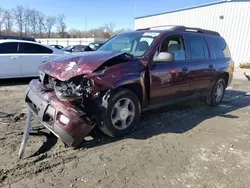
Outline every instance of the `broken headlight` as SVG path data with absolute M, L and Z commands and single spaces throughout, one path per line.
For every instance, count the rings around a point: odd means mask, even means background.
M 91 80 L 90 79 L 80 78 L 75 78 L 68 81 L 59 81 L 59 80 L 55 82 L 54 89 L 57 96 L 60 100 L 67 101 L 73 101 L 82 99 L 84 97 L 88 97 L 92 92 Z

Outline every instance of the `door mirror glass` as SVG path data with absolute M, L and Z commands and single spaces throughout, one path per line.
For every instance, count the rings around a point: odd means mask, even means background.
M 174 55 L 172 53 L 166 52 L 160 52 L 159 54 L 154 57 L 153 61 L 156 62 L 170 62 L 175 60 Z

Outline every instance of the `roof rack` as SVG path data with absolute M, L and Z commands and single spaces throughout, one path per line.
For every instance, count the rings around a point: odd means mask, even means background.
M 141 30 L 148 30 L 160 28 L 163 27 L 161 28 L 168 27 L 170 27 L 169 30 L 176 31 L 183 31 L 192 32 L 196 32 L 200 33 L 213 35 L 220 36 L 220 34 L 219 33 L 215 31 L 207 30 L 199 28 L 188 27 L 180 25 L 164 25 L 160 26 L 156 26 L 148 28 L 143 29 L 139 29 L 136 31 Z M 166 28 L 164 29 L 167 30 Z
M 0 34 L 0 39 L 8 39 L 23 40 L 36 42 L 36 40 L 34 38 L 30 37 L 15 36 L 1 35 Z

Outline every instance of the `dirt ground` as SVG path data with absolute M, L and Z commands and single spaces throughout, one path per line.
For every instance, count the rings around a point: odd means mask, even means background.
M 141 128 L 129 136 L 119 139 L 109 138 L 97 130 L 93 131 L 79 149 L 74 150 L 65 147 L 63 143 L 45 130 L 34 118 L 32 122 L 32 130 L 28 145 L 26 149 L 24 159 L 18 161 L 18 152 L 24 129 L 26 113 L 26 107 L 24 103 L 24 93 L 25 87 L 29 80 L 16 80 L 0 81 L 0 187 L 9 188 L 47 188 L 51 187 L 70 188 L 80 187 L 115 188 L 130 187 L 128 188 L 151 187 L 164 188 L 168 187 L 205 188 L 215 187 L 222 188 L 250 187 L 250 97 L 245 93 L 250 91 L 250 81 L 236 79 L 227 91 L 222 105 L 215 108 L 209 107 L 202 103 L 191 101 L 143 113 Z

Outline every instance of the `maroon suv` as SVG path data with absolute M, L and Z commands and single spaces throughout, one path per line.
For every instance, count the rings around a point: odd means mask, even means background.
M 155 30 L 147 29 L 121 34 L 112 38 L 94 52 L 71 54 L 59 59 L 43 64 L 40 68 L 40 80 L 32 80 L 28 87 L 26 94 L 26 102 L 33 113 L 41 122 L 47 128 L 68 145 L 75 147 L 82 142 L 85 136 L 96 126 L 109 136 L 120 136 L 129 133 L 134 130 L 140 121 L 140 116 L 143 111 L 187 99 L 191 97 L 204 98 L 209 105 L 216 106 L 222 101 L 226 87 L 231 83 L 234 67 L 230 52 L 224 39 L 216 32 L 195 28 L 189 28 L 182 26 L 177 26 L 164 30 Z

